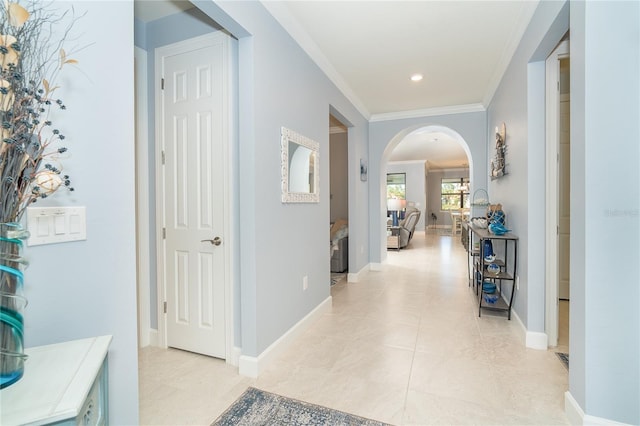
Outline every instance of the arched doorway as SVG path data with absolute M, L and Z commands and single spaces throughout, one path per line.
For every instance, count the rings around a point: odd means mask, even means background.
M 417 229 L 426 230 L 432 217 L 440 217 L 444 226 L 456 226 L 447 212 L 442 210 L 441 199 L 441 183 L 445 178 L 458 177 L 465 183 L 470 183 L 466 197 L 472 193 L 473 159 L 468 144 L 458 132 L 447 126 L 429 124 L 431 125 L 417 125 L 403 130 L 390 139 L 383 152 L 380 164 L 381 185 L 380 192 L 380 211 L 385 212 L 383 220 L 387 222 L 387 182 L 386 177 L 388 172 L 403 173 L 407 180 L 406 185 L 415 187 L 411 191 L 407 188 L 406 201 L 413 207 L 421 211 L 421 220 Z M 381 247 L 385 247 L 386 232 L 381 232 Z M 465 198 L 461 195 L 461 201 Z

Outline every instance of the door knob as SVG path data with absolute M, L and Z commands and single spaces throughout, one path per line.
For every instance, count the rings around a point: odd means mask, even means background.
M 217 246 L 219 246 L 222 242 L 221 238 L 220 237 L 216 237 L 213 239 L 209 239 L 201 240 L 201 242 L 209 242 L 214 245 Z

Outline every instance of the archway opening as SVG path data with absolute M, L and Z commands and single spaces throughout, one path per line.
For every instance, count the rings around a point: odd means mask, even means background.
M 455 226 L 460 223 L 454 216 L 458 213 L 469 212 L 473 183 L 473 159 L 467 142 L 458 132 L 448 127 L 439 125 L 416 125 L 398 132 L 388 143 L 383 153 L 380 164 L 380 210 L 386 229 L 381 226 L 381 247 L 386 248 L 393 215 L 388 206 L 396 204 L 387 200 L 398 198 L 404 198 L 403 208 L 401 214 L 416 209 L 421 213 L 414 230 L 455 233 L 462 231 Z M 404 178 L 404 192 L 394 192 L 397 188 L 399 177 Z M 447 188 L 452 189 L 451 193 L 447 193 Z

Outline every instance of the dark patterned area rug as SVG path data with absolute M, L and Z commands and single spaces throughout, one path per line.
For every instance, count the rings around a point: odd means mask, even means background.
M 331 273 L 331 285 L 334 285 L 341 281 L 345 278 L 347 274 L 345 273 Z
M 560 360 L 561 360 L 567 369 L 569 369 L 569 354 L 557 352 L 556 354 Z
M 212 426 L 266 426 L 285 425 L 290 426 L 307 425 L 311 426 L 320 425 L 335 425 L 354 426 L 358 425 L 375 426 L 389 426 L 383 423 L 320 406 L 292 399 L 274 394 L 251 387 L 249 387 L 219 418 L 215 420 Z

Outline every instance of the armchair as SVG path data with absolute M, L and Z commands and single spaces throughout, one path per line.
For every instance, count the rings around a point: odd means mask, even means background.
M 402 248 L 406 247 L 409 243 L 413 236 L 416 224 L 419 220 L 421 213 L 419 210 L 412 210 L 406 212 L 404 220 L 398 225 L 400 226 L 399 233 L 399 247 Z

